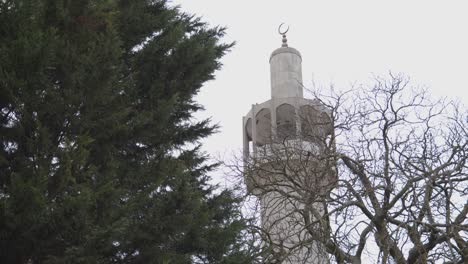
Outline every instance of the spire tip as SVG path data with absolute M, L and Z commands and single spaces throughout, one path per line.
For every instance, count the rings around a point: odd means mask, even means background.
M 281 23 L 278 28 L 278 32 L 281 36 L 282 34 L 282 47 L 288 47 L 287 41 L 286 34 L 289 30 L 289 26 L 285 29 L 287 30 L 281 30 L 282 26 L 286 23 Z

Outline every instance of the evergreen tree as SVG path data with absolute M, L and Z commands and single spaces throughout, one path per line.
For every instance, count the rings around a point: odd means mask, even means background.
M 208 184 L 207 173 L 214 167 L 200 151 L 199 140 L 217 130 L 208 120 L 194 122 L 192 115 L 203 108 L 192 99 L 205 82 L 214 78 L 213 72 L 221 67 L 219 60 L 232 45 L 220 43 L 224 28 L 210 28 L 198 18 L 171 7 L 164 0 L 80 0 L 2 0 L 0 6 L 0 263 L 247 263 L 249 258 L 242 252 L 240 235 L 243 225 L 235 196 L 229 190 L 221 191 Z

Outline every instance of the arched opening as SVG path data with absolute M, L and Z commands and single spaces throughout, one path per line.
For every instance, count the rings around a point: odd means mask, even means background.
M 292 105 L 288 104 L 283 104 L 278 106 L 276 110 L 277 137 L 281 141 L 288 139 L 292 139 L 296 138 L 296 116 L 295 109 Z
M 257 113 L 256 118 L 256 144 L 259 146 L 265 145 L 271 141 L 271 113 L 269 109 L 265 108 L 263 108 Z
M 304 140 L 312 142 L 326 144 L 327 136 L 331 134 L 333 127 L 331 120 L 327 113 L 320 111 L 309 105 L 304 105 L 300 107 L 301 133 Z
M 252 120 L 253 119 L 249 118 L 248 119 L 245 126 L 245 132 L 247 135 L 247 139 L 248 141 L 252 141 Z

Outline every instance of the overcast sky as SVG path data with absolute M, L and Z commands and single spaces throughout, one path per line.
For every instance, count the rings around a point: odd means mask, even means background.
M 236 45 L 230 53 L 223 58 L 224 68 L 216 73 L 216 80 L 206 84 L 197 99 L 207 110 L 199 116 L 205 117 L 211 116 L 214 122 L 221 124 L 221 131 L 204 142 L 204 149 L 212 155 L 221 155 L 239 151 L 242 144 L 241 124 L 242 116 L 246 114 L 254 103 L 260 103 L 270 99 L 269 58 L 272 51 L 281 46 L 281 37 L 277 32 L 278 25 L 282 22 L 289 23 L 288 44 L 301 52 L 303 61 L 303 80 L 306 87 L 311 87 L 312 80 L 323 85 L 334 83 L 338 88 L 345 89 L 352 83 L 368 83 L 373 74 L 383 75 L 391 71 L 395 73 L 403 72 L 412 78 L 412 83 L 426 86 L 435 97 L 444 96 L 459 98 L 468 106 L 468 1 L 417 1 L 377 1 L 361 0 L 349 1 L 249 0 L 173 0 L 172 5 L 181 5 L 181 10 L 199 15 L 212 26 L 220 25 L 228 28 L 224 42 L 236 41 Z

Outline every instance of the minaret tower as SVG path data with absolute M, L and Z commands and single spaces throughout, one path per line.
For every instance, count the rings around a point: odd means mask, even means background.
M 274 51 L 270 57 L 271 99 L 259 104 L 252 105 L 252 109 L 243 118 L 243 148 L 245 181 L 250 192 L 258 197 L 261 204 L 261 223 L 264 236 L 264 244 L 271 249 L 272 262 L 284 264 L 315 263 L 329 263 L 326 252 L 318 239 L 312 239 L 317 226 L 314 221 L 317 215 L 323 215 L 325 209 L 323 199 L 321 199 L 336 181 L 335 163 L 329 157 L 333 129 L 330 110 L 316 100 L 303 98 L 301 55 L 296 49 L 288 46 L 286 35 L 288 30 L 281 32 L 281 24 L 278 32 L 282 35 L 282 46 Z

